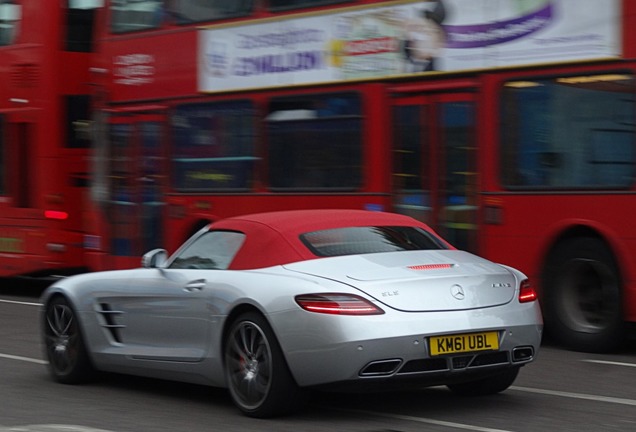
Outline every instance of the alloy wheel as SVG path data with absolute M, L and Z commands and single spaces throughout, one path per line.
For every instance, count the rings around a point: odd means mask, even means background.
M 45 342 L 49 362 L 56 373 L 65 374 L 72 370 L 77 361 L 78 355 L 78 351 L 79 335 L 75 318 L 73 311 L 68 305 L 60 303 L 53 303 L 49 307 L 46 313 L 45 332 Z
M 229 387 L 237 402 L 244 408 L 250 410 L 257 408 L 267 399 L 272 383 L 272 357 L 271 348 L 266 336 L 263 331 L 256 323 L 249 321 L 242 321 L 235 326 L 229 336 L 226 354 L 226 360 L 228 371 Z

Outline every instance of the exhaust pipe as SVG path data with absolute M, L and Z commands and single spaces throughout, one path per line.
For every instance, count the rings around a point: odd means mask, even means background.
M 360 376 L 379 376 L 390 375 L 394 373 L 402 363 L 402 359 L 390 359 L 386 360 L 383 360 L 371 362 L 360 371 Z
M 513 349 L 512 354 L 512 358 L 513 362 L 523 362 L 532 360 L 534 356 L 534 348 L 531 346 L 524 346 L 522 347 L 517 347 Z

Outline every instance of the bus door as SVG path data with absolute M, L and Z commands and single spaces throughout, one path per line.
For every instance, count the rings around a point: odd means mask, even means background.
M 36 167 L 39 162 L 38 151 L 35 141 L 35 125 L 32 112 L 0 111 L 0 275 L 5 276 L 23 273 L 39 269 L 38 265 L 45 260 L 46 240 L 44 213 L 38 208 L 38 173 Z
M 33 146 L 34 140 L 34 123 L 27 121 L 23 121 L 19 115 L 8 114 L 0 116 L 0 122 L 3 144 L 2 150 L 3 154 L 0 158 L 0 162 L 3 166 L 2 192 L 0 194 L 10 196 L 12 206 L 18 208 L 34 208 L 36 187 L 31 167 L 35 165 L 35 158 L 36 150 Z
M 392 198 L 394 211 L 411 216 L 428 224 L 457 248 L 477 252 L 478 186 L 474 96 L 469 93 L 442 94 L 393 97 L 392 106 L 393 144 Z
M 152 249 L 164 247 L 163 221 L 165 210 L 164 194 L 165 172 L 165 159 L 162 141 L 165 118 L 163 114 L 113 114 L 108 124 L 105 174 L 108 185 L 107 201 L 105 207 L 109 238 L 108 252 L 115 259 L 113 266 L 117 268 L 132 266 L 138 266 L 141 255 Z

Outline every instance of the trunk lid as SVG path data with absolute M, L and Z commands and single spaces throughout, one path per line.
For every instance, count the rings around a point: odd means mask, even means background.
M 325 258 L 289 264 L 284 266 L 288 270 L 342 282 L 354 287 L 392 308 L 407 311 L 450 311 L 492 307 L 508 303 L 514 298 L 517 282 L 514 274 L 504 267 L 463 251 L 447 250 L 382 253 Z

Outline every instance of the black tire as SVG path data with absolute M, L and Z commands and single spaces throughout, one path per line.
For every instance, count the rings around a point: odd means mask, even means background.
M 77 384 L 90 380 L 94 374 L 94 369 L 88 355 L 76 313 L 70 304 L 64 297 L 59 296 L 54 298 L 46 305 L 43 322 L 44 345 L 46 357 L 48 361 L 48 368 L 53 378 L 60 383 L 71 384 Z
M 546 320 L 546 330 L 557 342 L 572 350 L 588 352 L 607 352 L 618 348 L 625 339 L 625 325 L 622 312 L 622 288 L 620 274 L 613 254 L 602 240 L 589 237 L 582 237 L 568 240 L 558 245 L 555 249 L 545 275 L 544 309 Z
M 225 369 L 226 379 L 230 394 L 235 405 L 247 416 L 259 418 L 266 418 L 290 413 L 298 409 L 304 400 L 303 394 L 297 385 L 290 372 L 283 355 L 279 344 L 271 328 L 263 316 L 253 311 L 239 316 L 231 325 L 225 344 Z
M 509 388 L 514 382 L 519 372 L 520 367 L 513 367 L 499 372 L 486 378 L 465 382 L 453 384 L 449 384 L 447 387 L 454 393 L 461 396 L 483 396 L 497 394 Z

